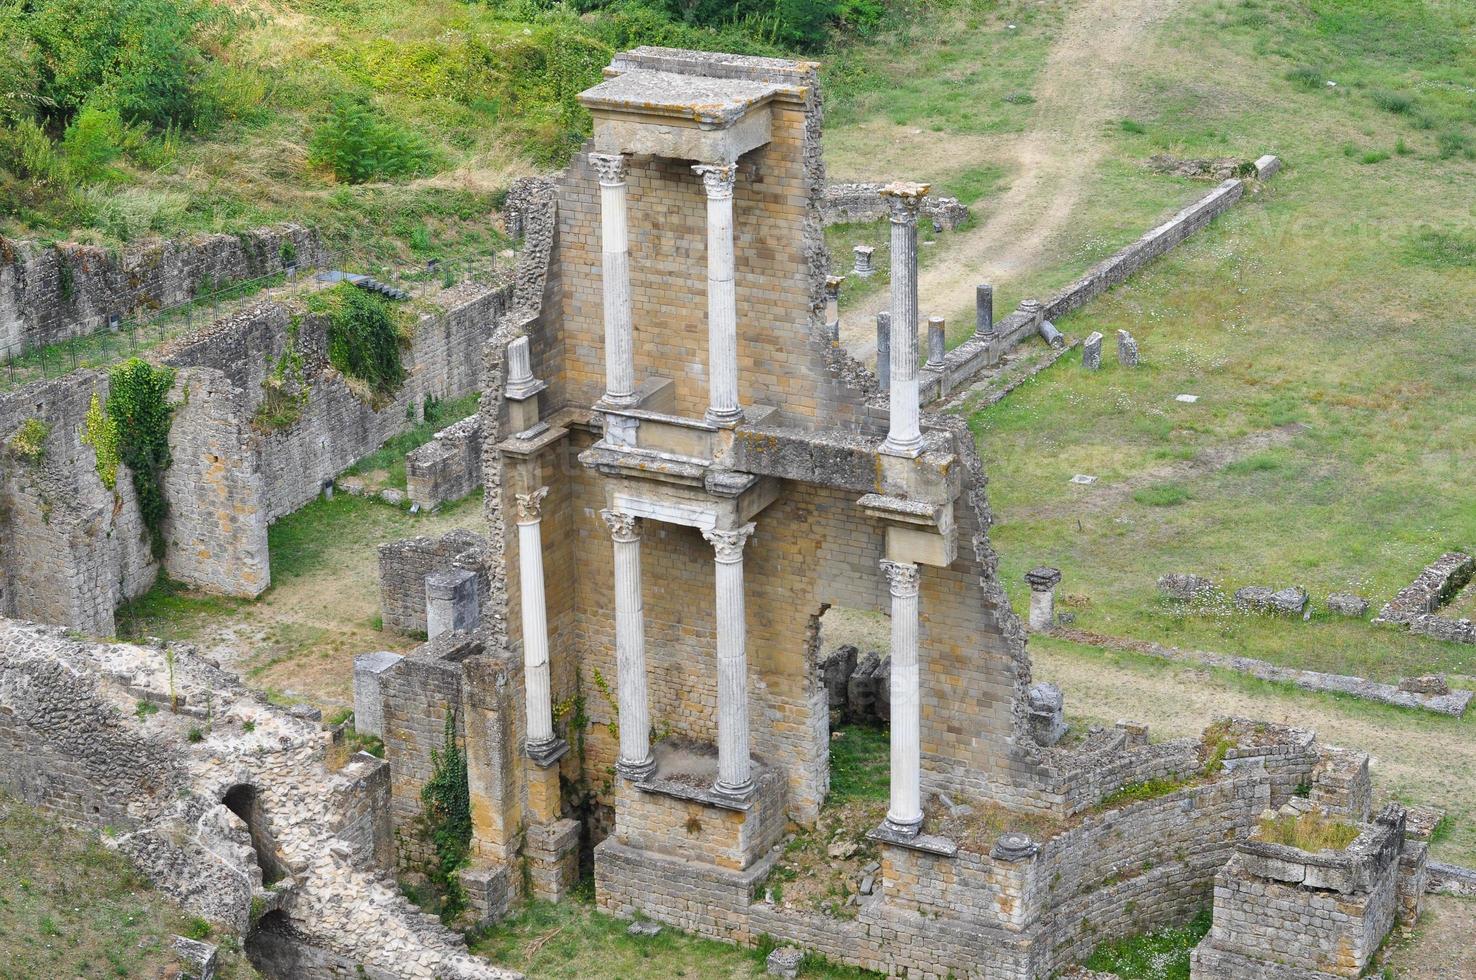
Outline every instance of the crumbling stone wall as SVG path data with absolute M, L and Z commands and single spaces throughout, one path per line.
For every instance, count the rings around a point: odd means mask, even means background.
M 110 316 L 126 317 L 138 312 L 170 306 L 231 283 L 282 272 L 285 245 L 301 270 L 327 265 L 329 256 L 316 231 L 293 223 L 234 234 L 204 235 L 182 240 L 150 241 L 127 246 L 121 255 L 99 247 L 65 243 L 48 246 L 35 242 L 0 239 L 0 353 L 21 351 L 85 335 L 105 327 Z
M 1405 623 L 1411 631 L 1443 641 L 1476 644 L 1476 625 L 1467 619 L 1456 620 L 1438 615 L 1437 610 L 1469 583 L 1476 572 L 1476 558 L 1459 552 L 1449 552 L 1423 570 L 1414 582 L 1404 588 L 1380 610 L 1375 622 Z
M 424 509 L 430 509 L 465 497 L 481 485 L 482 458 L 483 450 L 480 416 L 473 415 L 435 433 L 431 442 L 406 454 L 407 491 L 410 500 Z
M 857 183 L 833 183 L 826 186 L 821 207 L 825 225 L 879 221 L 888 217 L 887 205 L 880 192 L 886 184 L 879 182 L 861 182 Z M 931 194 L 923 201 L 920 220 L 939 230 L 954 231 L 970 218 L 969 209 L 955 198 Z
M 478 593 L 484 606 L 489 595 L 484 553 L 487 539 L 469 530 L 456 528 L 438 539 L 420 536 L 379 545 L 379 572 L 380 606 L 384 627 L 405 633 L 425 633 L 427 626 L 425 576 L 433 572 L 455 569 L 475 571 L 479 576 Z

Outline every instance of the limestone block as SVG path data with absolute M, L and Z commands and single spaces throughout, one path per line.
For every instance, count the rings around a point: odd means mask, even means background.
M 1368 614 L 1369 604 L 1367 599 L 1352 593 L 1331 593 L 1326 600 L 1326 607 L 1328 611 L 1338 615 L 1360 618 Z
M 354 725 L 357 733 L 383 736 L 383 709 L 380 680 L 384 672 L 403 659 L 401 655 L 387 651 L 380 651 L 355 656 L 353 681 L 354 695 Z
M 175 935 L 172 941 L 172 949 L 186 971 L 180 975 L 180 980 L 213 980 L 217 966 L 217 949 L 215 945 Z
M 477 592 L 477 576 L 473 571 L 459 569 L 432 573 L 426 576 L 426 597 L 427 637 L 432 638 L 451 630 L 471 631 L 480 623 L 480 605 Z
M 1192 573 L 1171 573 L 1158 577 L 1157 586 L 1160 593 L 1170 599 L 1181 601 L 1190 601 L 1207 597 L 1215 591 L 1216 585 L 1212 580 Z

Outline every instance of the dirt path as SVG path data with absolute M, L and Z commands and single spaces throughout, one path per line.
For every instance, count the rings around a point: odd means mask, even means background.
M 970 306 L 975 282 L 1006 282 L 1034 268 L 1051 238 L 1068 222 L 1105 150 L 1104 125 L 1120 114 L 1124 91 L 1122 68 L 1142 57 L 1151 44 L 1152 29 L 1175 5 L 1175 0 L 1087 0 L 1070 12 L 1059 40 L 1053 45 L 1035 91 L 1035 115 L 1031 127 L 1005 148 L 1014 176 L 1008 191 L 990 203 L 990 217 L 955 241 L 949 252 L 921 271 L 919 291 L 925 310 L 951 311 Z M 843 343 L 865 364 L 875 355 L 874 315 L 888 306 L 888 297 L 882 293 L 843 318 Z

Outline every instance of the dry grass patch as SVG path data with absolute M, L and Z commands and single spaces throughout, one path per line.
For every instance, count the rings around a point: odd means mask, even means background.
M 1360 832 L 1356 826 L 1326 817 L 1316 811 L 1299 814 L 1282 814 L 1262 819 L 1253 834 L 1253 838 L 1264 842 L 1282 845 L 1309 852 L 1342 851 L 1358 837 Z

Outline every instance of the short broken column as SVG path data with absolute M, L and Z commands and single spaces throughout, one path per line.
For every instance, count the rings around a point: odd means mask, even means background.
M 1099 370 L 1101 366 L 1101 360 L 1103 336 L 1100 332 L 1094 332 L 1086 338 L 1083 345 L 1082 364 L 1085 369 L 1093 371 Z
M 926 370 L 941 372 L 944 366 L 946 355 L 946 323 L 943 317 L 931 316 L 928 320 L 928 357 L 924 366 Z
M 992 339 L 995 333 L 994 312 L 993 306 L 994 292 L 992 284 L 977 284 L 976 289 L 976 311 L 975 336 L 982 339 Z
M 827 339 L 834 343 L 839 341 L 840 331 L 839 296 L 840 289 L 845 280 L 843 276 L 827 276 L 825 284 L 826 306 L 826 314 L 825 331 Z
M 468 631 L 476 628 L 480 620 L 480 610 L 477 591 L 477 575 L 470 570 L 456 569 L 431 573 L 425 577 L 426 592 L 427 638 L 432 639 L 443 633 L 454 630 Z
M 890 313 L 884 311 L 877 314 L 876 341 L 876 367 L 880 385 L 883 390 L 890 390 L 891 360 L 890 354 L 891 344 Z
M 1125 367 L 1136 367 L 1139 362 L 1139 350 L 1137 342 L 1127 330 L 1120 328 L 1117 332 L 1117 352 L 1119 364 Z
M 917 249 L 917 220 L 922 201 L 930 189 L 928 184 L 895 181 L 880 192 L 889 204 L 891 227 L 891 309 L 894 330 L 891 344 L 890 408 L 889 432 L 880 450 L 888 454 L 915 457 L 921 452 L 921 443 L 917 350 L 918 316 Z
M 853 274 L 862 278 L 869 278 L 875 271 L 873 263 L 874 247 L 866 245 L 857 245 L 853 247 L 854 263 Z
M 1041 566 L 1026 573 L 1025 579 L 1031 590 L 1031 599 L 1028 620 L 1029 627 L 1033 630 L 1045 630 L 1050 628 L 1054 619 L 1054 590 L 1061 580 L 1060 570 L 1051 567 Z
M 1018 311 L 1028 317 L 1031 327 L 1038 332 L 1044 319 L 1044 306 L 1038 299 L 1025 299 L 1020 302 Z
M 917 564 L 883 560 L 881 566 L 888 579 L 891 597 L 890 746 L 889 810 L 884 823 L 887 829 L 903 836 L 916 836 L 923 820 L 920 802 L 920 723 L 919 610 L 920 575 Z

